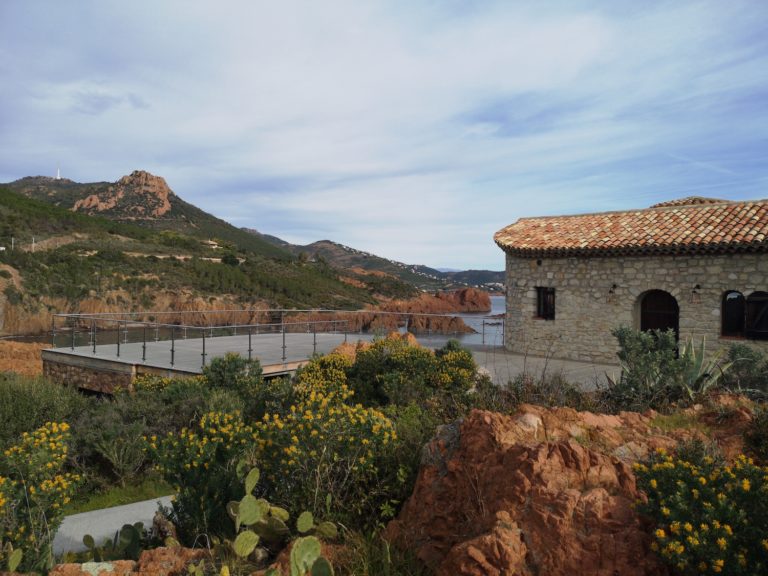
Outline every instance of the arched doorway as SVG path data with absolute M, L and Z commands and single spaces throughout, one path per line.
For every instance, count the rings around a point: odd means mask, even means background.
M 640 307 L 640 327 L 642 331 L 659 330 L 666 330 L 670 329 L 674 330 L 676 337 L 679 337 L 679 307 L 675 298 L 667 292 L 662 290 L 650 290 L 641 296 Z

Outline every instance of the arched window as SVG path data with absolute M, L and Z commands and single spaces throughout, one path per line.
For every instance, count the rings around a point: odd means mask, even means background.
M 748 338 L 759 339 L 768 339 L 768 292 L 753 292 L 746 300 L 746 334 Z
M 745 337 L 745 298 L 739 291 L 729 291 L 724 293 L 722 301 L 722 308 L 721 312 L 722 320 L 722 327 L 721 332 L 722 336 L 731 337 Z

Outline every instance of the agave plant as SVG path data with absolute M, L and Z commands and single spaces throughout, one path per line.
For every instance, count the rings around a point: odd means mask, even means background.
M 716 387 L 722 378 L 732 365 L 732 361 L 722 362 L 727 352 L 722 349 L 708 357 L 705 352 L 707 339 L 703 338 L 697 347 L 692 339 L 688 340 L 680 351 L 679 359 L 682 369 L 680 386 L 688 399 L 693 402 L 700 396 L 707 393 L 711 389 Z

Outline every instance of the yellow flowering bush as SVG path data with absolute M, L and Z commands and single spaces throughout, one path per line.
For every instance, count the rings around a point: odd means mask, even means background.
M 377 475 L 377 461 L 382 453 L 397 437 L 392 422 L 378 410 L 351 403 L 353 392 L 344 384 L 329 385 L 325 380 L 311 384 L 307 377 L 297 389 L 297 401 L 283 413 L 266 414 L 255 424 L 256 438 L 252 456 L 262 469 L 263 477 L 271 498 L 293 510 L 308 510 L 315 513 L 326 512 L 323 507 L 329 497 L 335 514 L 344 517 L 370 514 L 371 499 L 376 491 L 371 486 Z
M 748 575 L 765 574 L 768 569 L 768 467 L 758 467 L 751 459 L 741 456 L 731 465 L 717 464 L 710 456 L 695 462 L 680 459 L 659 450 L 648 463 L 635 464 L 639 487 L 647 494 L 647 501 L 640 504 L 640 510 L 653 518 L 657 526 L 653 534 L 654 541 L 652 546 L 666 563 L 681 574 L 711 574 Z
M 210 412 L 201 417 L 194 428 L 184 428 L 178 433 L 170 432 L 163 438 L 149 436 L 144 438 L 146 449 L 164 480 L 177 488 L 178 493 L 173 502 L 173 514 L 183 540 L 190 545 L 199 534 L 217 535 L 228 534 L 232 531 L 231 522 L 226 512 L 226 504 L 242 496 L 242 486 L 235 473 L 237 464 L 246 449 L 254 440 L 254 430 L 244 423 L 239 412 L 231 413 Z
M 355 362 L 347 372 L 350 387 L 355 391 L 361 402 L 370 405 L 383 405 L 395 404 L 403 406 L 413 403 L 424 404 L 465 404 L 467 400 L 466 393 L 473 386 L 478 369 L 470 352 L 464 349 L 454 340 L 448 342 L 444 348 L 434 351 L 398 338 L 385 338 L 374 342 L 369 348 L 358 352 Z M 448 418 L 455 418 L 458 414 L 449 414 Z
M 31 433 L 23 433 L 21 441 L 4 452 L 0 464 L 0 535 L 2 539 L 0 550 L 0 566 L 4 563 L 3 555 L 9 543 L 14 549 L 21 549 L 24 557 L 18 571 L 41 571 L 50 567 L 53 561 L 52 544 L 54 536 L 62 519 L 62 507 L 69 502 L 80 479 L 78 475 L 62 472 L 67 455 L 70 436 L 68 423 L 49 422 Z
M 200 384 L 201 385 L 205 383 L 205 378 L 201 376 L 194 376 L 186 378 L 181 378 L 171 377 L 149 374 L 143 374 L 136 377 L 133 382 L 133 386 L 135 390 L 159 391 L 164 390 L 170 386 L 177 383 L 181 380 L 192 383 Z
M 474 382 L 477 371 L 477 365 L 470 351 L 461 347 L 458 341 L 450 340 L 444 347 L 435 351 L 437 362 L 436 387 L 445 390 L 453 390 L 459 392 L 466 392 Z
M 352 358 L 338 353 L 332 353 L 327 355 L 315 358 L 305 366 L 298 371 L 294 388 L 297 395 L 306 395 L 312 392 L 341 392 L 341 387 L 347 385 L 347 372 L 353 365 Z

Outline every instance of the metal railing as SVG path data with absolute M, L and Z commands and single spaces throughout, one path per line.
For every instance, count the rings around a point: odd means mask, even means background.
M 345 343 L 350 334 L 365 335 L 382 335 L 393 330 L 412 332 L 421 340 L 433 338 L 442 343 L 447 335 L 484 346 L 504 346 L 504 317 L 467 314 L 428 314 L 371 310 L 349 311 L 319 309 L 305 310 L 268 309 L 242 310 L 135 312 L 88 314 L 57 314 L 52 317 L 51 341 L 53 348 L 65 348 L 82 353 L 87 345 L 92 355 L 112 354 L 119 359 L 128 344 L 140 344 L 141 362 L 147 362 L 148 347 L 159 342 L 167 342 L 170 346 L 161 353 L 167 355 L 164 359 L 157 357 L 158 347 L 153 347 L 154 360 L 176 366 L 181 341 L 193 341 L 200 356 L 199 366 L 206 367 L 210 353 L 206 346 L 213 339 L 231 336 L 242 337 L 231 345 L 242 350 L 241 340 L 247 335 L 247 347 L 244 351 L 250 361 L 254 354 L 253 337 L 268 334 L 280 336 L 281 359 L 284 364 L 288 357 L 287 334 L 312 334 L 312 353 L 316 355 L 318 348 L 318 334 L 343 334 Z M 185 345 L 184 349 L 188 357 L 189 347 Z M 133 346 L 134 358 L 137 351 Z M 217 319 L 225 321 L 216 324 Z

